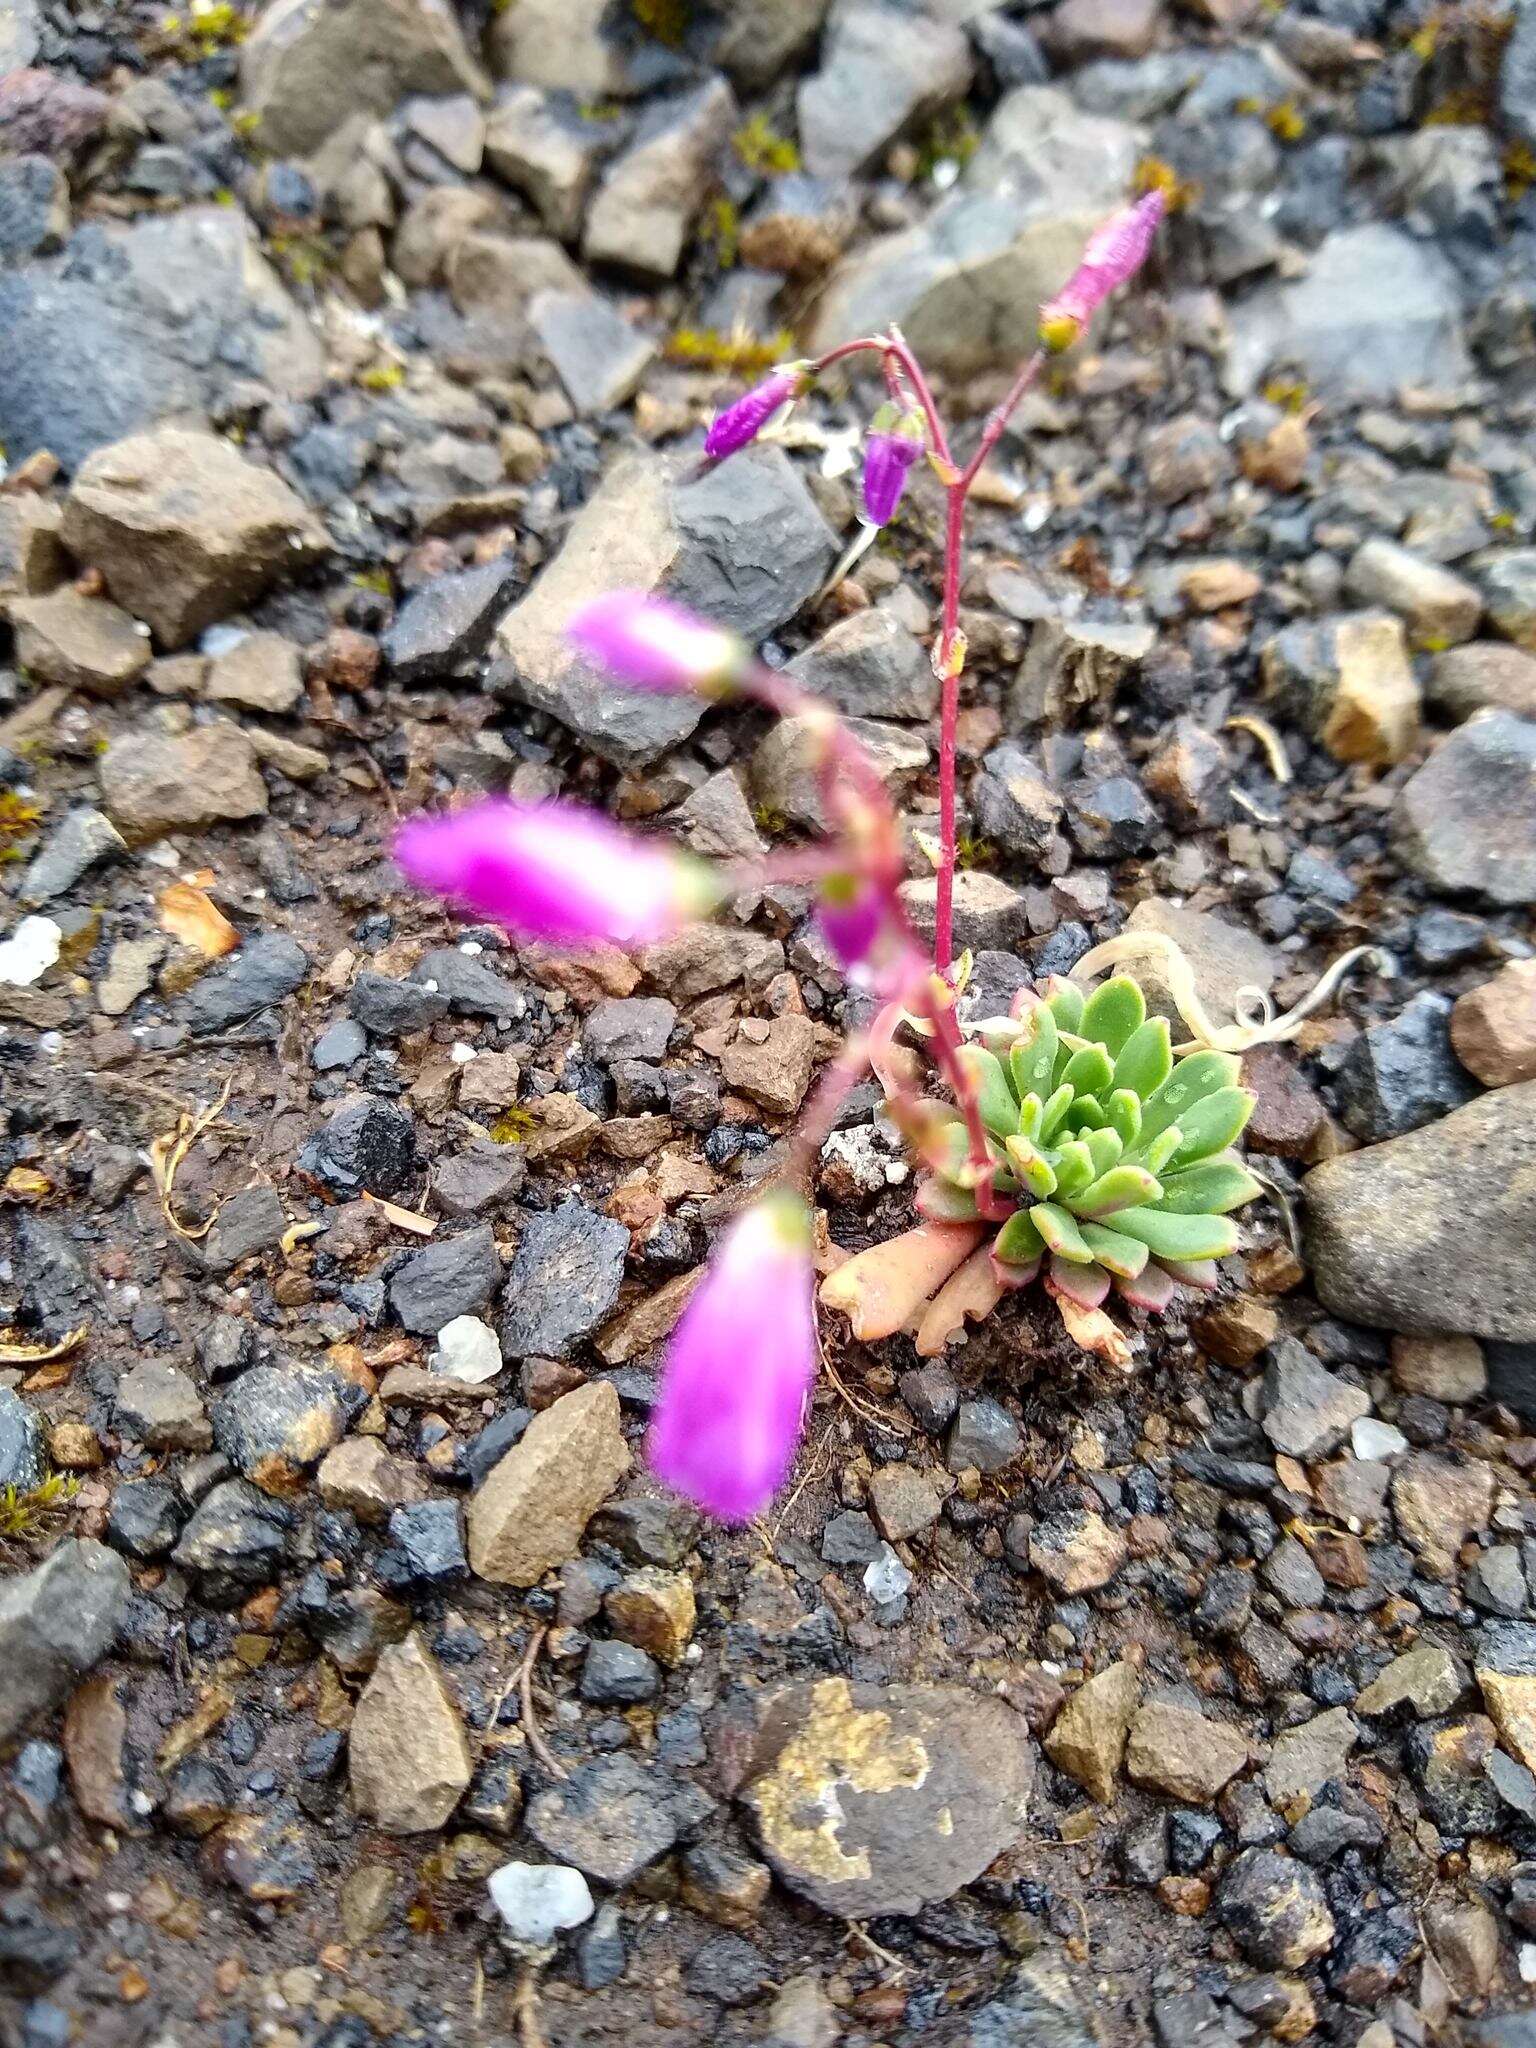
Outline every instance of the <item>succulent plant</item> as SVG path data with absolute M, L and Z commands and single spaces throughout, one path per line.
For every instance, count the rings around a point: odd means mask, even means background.
M 1001 1223 L 989 1250 L 994 1277 L 1006 1290 L 1027 1286 L 1045 1267 L 1049 1290 L 1084 1309 L 1098 1308 L 1112 1288 L 1134 1306 L 1161 1311 L 1178 1285 L 1215 1286 L 1215 1260 L 1235 1249 L 1238 1233 L 1230 1213 L 1258 1195 L 1261 1186 L 1231 1150 L 1256 1101 L 1239 1083 L 1238 1058 L 1206 1049 L 1175 1059 L 1166 1019 L 1147 1016 L 1142 990 L 1130 976 L 1117 976 L 1087 996 L 1071 982 L 1053 978 L 1020 1018 L 988 1020 L 962 1054 L 973 1075 L 993 1166 L 992 1190 L 1017 1206 Z M 918 1212 L 931 1223 L 974 1221 L 980 1167 L 972 1161 L 964 1124 L 956 1112 L 931 1126 L 924 1147 L 928 1172 L 918 1187 Z

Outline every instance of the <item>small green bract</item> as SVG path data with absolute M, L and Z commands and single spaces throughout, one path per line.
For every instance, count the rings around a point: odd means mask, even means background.
M 1231 1149 L 1249 1119 L 1256 1098 L 1239 1084 L 1239 1059 L 1206 1049 L 1175 1060 L 1166 1019 L 1147 1016 L 1144 995 L 1134 979 L 1120 975 L 1087 996 L 1071 982 L 1053 978 L 1023 1019 L 986 1022 L 962 1055 L 973 1073 L 993 1166 L 992 1188 L 1018 1206 L 1000 1226 L 991 1253 L 996 1276 L 1008 1289 L 1026 1286 L 1045 1268 L 1051 1291 L 1085 1308 L 1098 1308 L 1112 1288 L 1132 1304 L 1152 1311 L 1166 1308 L 1177 1283 L 1206 1289 L 1216 1285 L 1214 1261 L 1236 1249 L 1238 1232 L 1230 1214 L 1260 1194 L 1260 1185 Z M 964 1123 L 956 1110 L 928 1154 L 931 1171 L 918 1186 L 917 1206 L 929 1221 L 975 1220 L 979 1166 L 971 1162 Z

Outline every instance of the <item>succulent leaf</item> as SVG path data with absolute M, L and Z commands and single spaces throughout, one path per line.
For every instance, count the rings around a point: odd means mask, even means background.
M 1115 1229 L 1143 1240 L 1155 1256 L 1182 1261 L 1195 1261 L 1225 1257 L 1237 1247 L 1237 1226 L 1226 1216 L 1178 1214 L 1155 1208 L 1142 1207 L 1117 1211 Z
M 1156 1313 L 1166 1310 L 1174 1294 L 1176 1282 L 1172 1274 L 1156 1263 L 1148 1263 L 1140 1274 L 1132 1278 L 1117 1276 L 1115 1280 L 1116 1291 L 1132 1305 Z
M 1049 1267 L 1051 1287 L 1088 1310 L 1100 1306 L 1109 1291 L 1111 1274 L 1096 1264 L 1075 1264 L 1053 1254 Z
M 1052 976 L 1047 984 L 1047 1003 L 1061 1029 L 1076 1033 L 1080 1028 L 1086 1005 L 1084 994 L 1075 984 L 1061 977 Z
M 1084 1138 L 1092 1158 L 1096 1178 L 1106 1173 L 1118 1162 L 1123 1148 L 1118 1134 L 1106 1124 L 1086 1130 Z
M 1028 1212 L 1046 1245 L 1055 1253 L 1073 1263 L 1088 1264 L 1093 1260 L 1092 1251 L 1082 1236 L 1076 1221 L 1067 1210 L 1054 1203 L 1047 1202 L 1036 1205 Z
M 1195 1214 L 1226 1214 L 1246 1204 L 1261 1192 L 1260 1184 L 1236 1158 L 1229 1157 L 1210 1160 L 1163 1178 L 1161 1207 L 1172 1213 Z
M 1115 1091 L 1129 1091 L 1140 1102 L 1154 1094 L 1169 1077 L 1173 1069 L 1170 1030 L 1167 1020 L 1159 1017 L 1145 1020 L 1129 1037 L 1116 1057 L 1113 1078 Z
M 977 1044 L 962 1048 L 960 1055 L 968 1070 L 975 1089 L 982 1122 L 988 1130 L 1005 1137 L 1018 1129 L 1018 1104 L 1002 1065 L 995 1055 Z
M 1056 1170 L 1033 1142 L 1019 1134 L 1005 1141 L 1009 1162 L 1021 1186 L 1027 1189 L 1038 1199 L 1044 1199 L 1054 1194 L 1057 1188 Z
M 1139 985 L 1130 976 L 1118 976 L 1103 983 L 1086 1002 L 1080 1027 L 1083 1036 L 1104 1046 L 1111 1059 L 1116 1059 L 1127 1042 L 1143 1023 L 1146 1015 L 1145 1001 Z
M 1168 1078 L 1143 1104 L 1142 1143 L 1181 1119 L 1191 1105 L 1216 1090 L 1236 1083 L 1241 1065 L 1234 1056 L 1214 1051 L 1201 1051 L 1177 1062 Z
M 1079 1095 L 1074 1100 L 1065 1119 L 1066 1127 L 1075 1133 L 1083 1133 L 1103 1126 L 1105 1118 L 1105 1112 L 1097 1097 L 1090 1095 Z
M 1033 1141 L 1039 1135 L 1043 1114 L 1043 1105 L 1040 1095 L 1030 1092 L 1021 1099 L 1019 1115 L 1019 1132 Z
M 1108 1124 L 1119 1136 L 1126 1151 L 1133 1149 L 1140 1137 L 1141 1119 L 1141 1105 L 1138 1096 L 1130 1088 L 1117 1087 L 1105 1106 L 1105 1113 Z
M 1072 1104 L 1073 1096 L 1070 1084 L 1064 1082 L 1054 1090 L 1045 1104 L 1040 1124 L 1039 1141 L 1043 1144 L 1049 1143 L 1056 1133 Z
M 1118 1278 L 1134 1279 L 1146 1268 L 1150 1256 L 1149 1249 L 1144 1242 L 1098 1224 L 1084 1222 L 1081 1227 L 1083 1238 L 1093 1252 L 1098 1263 Z
M 1177 1283 L 1204 1291 L 1213 1291 L 1219 1284 L 1219 1275 L 1215 1262 L 1208 1260 L 1179 1260 L 1168 1258 L 1159 1262 L 1173 1280 Z
M 1048 1007 L 1042 1006 L 1034 1012 L 1032 1033 L 1013 1047 L 1009 1058 L 1014 1088 L 1020 1100 L 1032 1093 L 1044 1101 L 1051 1091 L 1059 1044 L 1059 1037 L 1055 1016 Z
M 1249 1091 L 1238 1087 L 1221 1088 L 1191 1105 L 1180 1117 L 1179 1124 L 1183 1139 L 1171 1163 L 1176 1167 L 1190 1166 L 1228 1147 L 1238 1136 L 1251 1115 L 1257 1098 Z
M 1122 1163 L 1108 1170 L 1073 1199 L 1072 1207 L 1080 1217 L 1098 1217 L 1111 1214 L 1125 1208 L 1150 1205 L 1158 1202 L 1162 1191 L 1159 1181 L 1145 1167 Z
M 927 1176 L 919 1184 L 915 1199 L 916 1212 L 925 1220 L 935 1222 L 963 1222 L 976 1220 L 977 1204 L 974 1192 L 958 1187 L 951 1181 L 935 1176 Z
M 1031 1215 L 1021 1209 L 1007 1219 L 999 1232 L 993 1248 L 995 1258 L 1007 1265 L 1018 1266 L 1038 1262 L 1045 1252 L 1045 1242 Z
M 1070 1203 L 1085 1190 L 1094 1178 L 1094 1167 L 1092 1155 L 1087 1145 L 1079 1140 L 1070 1140 L 1059 1148 L 1056 1161 L 1057 1191 L 1066 1202 Z
M 1160 1175 L 1183 1141 L 1182 1129 L 1177 1125 L 1172 1125 L 1149 1140 L 1144 1132 L 1133 1153 L 1129 1155 L 1128 1163 L 1143 1164 L 1153 1175 Z

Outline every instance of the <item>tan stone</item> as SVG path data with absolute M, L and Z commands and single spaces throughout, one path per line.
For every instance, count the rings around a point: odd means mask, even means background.
M 1479 1399 L 1488 1389 L 1487 1363 L 1481 1345 L 1475 1337 L 1447 1335 L 1397 1336 L 1391 1340 L 1391 1362 L 1393 1382 L 1404 1393 L 1420 1395 L 1444 1403 L 1465 1403 Z
M 669 1667 L 678 1666 L 686 1652 L 696 1624 L 696 1605 L 693 1584 L 685 1574 L 648 1566 L 631 1573 L 605 1597 L 605 1612 L 616 1636 L 644 1650 Z
M 1447 568 L 1384 537 L 1374 536 L 1363 542 L 1347 566 L 1345 588 L 1366 605 L 1381 605 L 1404 619 L 1417 644 L 1445 646 L 1470 640 L 1483 616 L 1483 596 L 1476 586 Z
M 1536 1078 L 1536 959 L 1510 961 L 1488 982 L 1462 996 L 1454 1006 L 1450 1029 L 1452 1044 L 1460 1063 L 1491 1089 Z
M 1194 1709 L 1155 1701 L 1142 1707 L 1132 1722 L 1126 1756 L 1126 1772 L 1136 1782 L 1192 1804 L 1209 1805 L 1249 1760 L 1248 1742 L 1238 1731 L 1210 1720 Z
M 937 1519 L 942 1506 L 939 1492 L 928 1475 L 904 1464 L 894 1464 L 877 1470 L 870 1482 L 869 1491 L 871 1513 L 882 1535 L 890 1542 L 905 1540 L 921 1533 Z
M 654 1348 L 671 1333 L 706 1269 L 703 1265 L 677 1276 L 605 1325 L 594 1340 L 599 1354 L 608 1365 L 622 1364 Z
M 610 1382 L 598 1381 L 569 1393 L 533 1421 L 521 1441 L 500 1461 L 471 1500 L 467 1515 L 469 1560 L 477 1575 L 497 1583 L 527 1587 L 574 1555 L 589 1520 L 630 1469 L 631 1458 L 621 1430 L 618 1397 Z
M 360 1815 L 392 1834 L 423 1833 L 445 1824 L 471 1780 L 472 1759 L 462 1720 L 438 1666 L 416 1631 L 384 1649 L 359 1701 L 348 1740 L 353 1799 Z
M 1409 1456 L 1395 1471 L 1392 1487 L 1392 1506 L 1400 1534 L 1419 1556 L 1420 1566 L 1427 1576 L 1446 1581 L 1454 1574 L 1459 1548 L 1468 1536 L 1486 1528 L 1492 1508 L 1495 1484 L 1491 1468 L 1479 1462 L 1462 1466 L 1422 1450 Z
M 10 607 L 18 664 L 38 683 L 80 689 L 99 698 L 117 698 L 149 663 L 151 651 L 148 634 L 120 607 L 102 599 L 85 597 L 69 585 L 47 596 L 16 598 Z
M 329 1451 L 318 1469 L 316 1481 L 320 1496 L 326 1506 L 351 1511 L 362 1523 L 384 1523 L 394 1508 L 424 1499 L 427 1491 L 424 1478 L 415 1467 L 394 1456 L 376 1438 L 350 1437 Z
M 1054 1721 L 1043 1746 L 1050 1761 L 1081 1785 L 1098 1804 L 1109 1804 L 1115 1796 L 1116 1781 L 1125 1756 L 1130 1727 L 1140 1699 L 1141 1685 L 1138 1673 L 1130 1663 L 1119 1662 L 1090 1678 L 1072 1695 Z
M 790 1012 L 765 1024 L 752 1018 L 744 1021 L 733 1044 L 724 1053 L 720 1066 L 727 1086 L 752 1098 L 770 1112 L 788 1116 L 798 1109 L 809 1085 L 815 1051 L 815 1026 L 810 1018 Z
M 1337 686 L 1318 735 L 1327 749 L 1339 761 L 1387 766 L 1405 758 L 1412 748 L 1418 733 L 1419 698 L 1400 622 L 1379 612 L 1339 620 L 1336 637 L 1339 668 Z

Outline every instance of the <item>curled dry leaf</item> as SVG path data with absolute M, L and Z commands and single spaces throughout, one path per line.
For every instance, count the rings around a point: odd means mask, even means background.
M 386 1220 L 396 1227 L 419 1236 L 432 1236 L 437 1228 L 436 1220 L 374 1195 L 365 1189 L 361 1195 L 361 1200 L 382 1213 Z
M 926 1223 L 855 1256 L 821 1283 L 820 1296 L 823 1305 L 846 1313 L 855 1339 L 870 1343 L 895 1334 L 969 1256 L 987 1233 L 985 1224 Z
M 83 1346 L 90 1326 L 83 1324 L 70 1330 L 53 1343 L 40 1344 L 19 1339 L 10 1334 L 0 1336 L 0 1366 L 39 1366 L 64 1359 Z
M 1052 1293 L 1066 1331 L 1079 1345 L 1123 1370 L 1129 1370 L 1133 1361 L 1129 1343 L 1114 1321 L 1100 1308 L 1085 1308 L 1052 1286 L 1047 1278 L 1047 1289 Z
M 1004 1291 L 993 1263 L 990 1244 L 979 1245 L 943 1285 L 923 1315 L 915 1340 L 915 1349 L 922 1358 L 939 1356 L 952 1338 L 962 1330 L 967 1319 L 981 1321 L 996 1306 Z
M 209 958 L 221 957 L 235 948 L 239 942 L 237 930 L 212 902 L 201 883 L 212 879 L 211 873 L 204 871 L 193 880 L 171 884 L 158 896 L 157 905 L 160 925 L 167 933 Z

